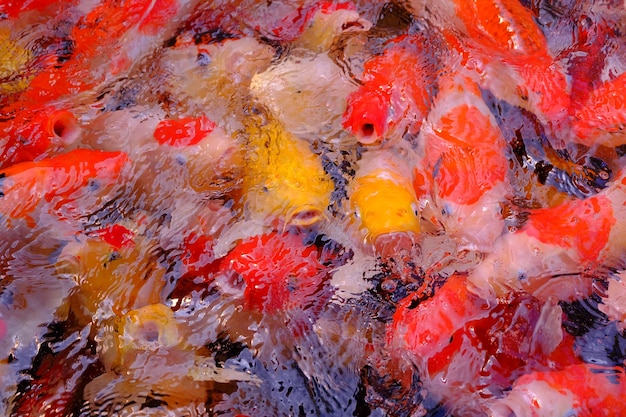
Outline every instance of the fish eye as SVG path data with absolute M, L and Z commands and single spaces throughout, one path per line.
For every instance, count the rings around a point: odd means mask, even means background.
M 87 185 L 88 190 L 94 192 L 92 191 L 97 191 L 101 186 L 101 184 L 99 180 L 97 179 L 90 179 Z
M 197 64 L 200 66 L 208 66 L 211 62 L 212 61 L 210 55 L 206 52 L 199 52 L 197 56 Z

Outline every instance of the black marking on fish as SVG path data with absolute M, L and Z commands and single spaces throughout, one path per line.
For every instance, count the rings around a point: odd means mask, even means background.
M 0 198 L 4 197 L 5 195 L 3 190 L 2 190 L 4 183 L 5 177 L 6 179 L 6 174 L 4 173 L 0 173 Z
M 220 333 L 216 339 L 205 346 L 213 353 L 216 366 L 219 367 L 223 367 L 225 361 L 232 358 L 236 358 L 247 346 L 243 343 L 235 341 L 236 342 L 231 341 L 229 335 L 225 333 Z
M 529 111 L 513 105 L 497 98 L 489 90 L 482 90 L 482 97 L 496 120 L 503 136 L 510 146 L 511 155 L 521 168 L 530 172 L 540 184 L 554 187 L 558 190 L 582 199 L 595 194 L 606 187 L 612 176 L 611 170 L 606 163 L 598 158 L 592 157 L 582 161 L 573 161 L 567 150 L 554 148 L 546 134 L 543 126 L 535 115 Z
M 213 28 L 215 29 L 206 30 L 199 33 L 194 34 L 194 41 L 196 45 L 202 44 L 206 44 L 219 43 L 229 39 L 236 39 L 240 37 L 232 33 L 226 31 L 220 28 Z

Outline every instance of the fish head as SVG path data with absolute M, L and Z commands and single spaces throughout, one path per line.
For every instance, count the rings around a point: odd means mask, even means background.
M 360 228 L 367 242 L 374 243 L 381 236 L 393 233 L 411 233 L 416 235 L 420 233 L 419 206 L 411 183 L 394 172 L 380 168 L 360 177 L 355 178 L 350 195 L 350 199 L 355 216 L 360 223 Z

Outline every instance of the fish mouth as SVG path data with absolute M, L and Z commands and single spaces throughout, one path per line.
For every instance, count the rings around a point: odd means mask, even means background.
M 287 215 L 286 222 L 287 225 L 295 226 L 306 227 L 312 226 L 318 223 L 325 218 L 323 210 L 318 207 L 311 205 L 304 205 L 293 210 Z

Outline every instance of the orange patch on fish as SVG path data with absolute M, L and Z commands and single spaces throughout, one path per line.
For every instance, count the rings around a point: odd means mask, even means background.
M 198 117 L 188 117 L 177 119 L 162 120 L 157 126 L 154 136 L 158 143 L 162 145 L 168 145 L 174 147 L 182 147 L 196 145 L 207 135 L 212 132 L 216 125 L 212 120 L 205 116 Z
M 576 250 L 584 262 L 593 262 L 597 260 L 600 253 L 607 244 L 612 227 L 616 222 L 613 213 L 612 202 L 607 196 L 597 195 L 583 200 L 573 200 L 552 208 L 545 208 L 533 210 L 523 230 L 529 235 L 542 242 Z
M 615 146 L 626 144 L 626 136 L 624 132 L 626 125 L 626 72 L 613 79 L 606 82 L 595 90 L 591 91 L 585 104 L 574 112 L 574 118 L 573 133 L 576 141 L 591 147 L 596 144 Z
M 25 219 L 31 228 L 35 226 L 35 221 L 31 214 L 41 204 L 50 204 L 50 210 L 60 214 L 62 207 L 70 205 L 92 189 L 96 192 L 101 188 L 105 190 L 116 182 L 122 169 L 128 160 L 127 156 L 121 152 L 105 152 L 83 149 L 78 149 L 68 153 L 49 158 L 41 161 L 20 163 L 0 171 L 0 213 L 15 219 Z
M 6 139 L 0 143 L 0 169 L 17 163 L 31 161 L 41 156 L 55 147 L 61 147 L 69 144 L 78 138 L 79 129 L 75 115 L 67 110 L 59 110 L 50 107 L 32 111 L 28 110 L 22 111 L 8 121 L 0 124 L 0 132 Z
M 491 123 L 491 119 L 475 107 L 465 104 L 456 107 L 438 120 L 433 127 L 437 136 L 429 135 L 426 151 L 435 169 L 433 176 L 438 189 L 438 193 L 441 198 L 460 204 L 472 204 L 479 200 L 485 192 L 504 180 L 507 170 L 507 161 L 503 154 L 505 145 L 498 128 Z

